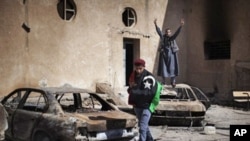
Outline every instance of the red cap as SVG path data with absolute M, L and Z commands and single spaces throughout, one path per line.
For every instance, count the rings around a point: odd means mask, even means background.
M 145 61 L 144 60 L 139 58 L 140 59 L 136 59 L 134 62 L 134 65 L 137 66 L 141 66 L 145 67 Z

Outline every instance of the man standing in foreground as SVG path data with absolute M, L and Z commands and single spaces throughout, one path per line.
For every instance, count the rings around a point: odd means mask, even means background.
M 180 33 L 181 29 L 184 24 L 184 19 L 181 19 L 181 22 L 179 27 L 176 32 L 172 35 L 171 30 L 168 28 L 165 29 L 165 33 L 162 33 L 160 29 L 157 25 L 157 19 L 155 19 L 154 22 L 156 29 L 157 32 L 160 37 L 161 41 L 160 56 L 159 60 L 158 73 L 159 76 L 162 76 L 163 82 L 163 84 L 166 84 L 166 78 L 170 77 L 170 79 L 172 87 L 175 87 L 176 83 L 176 81 L 175 77 L 179 75 L 179 68 L 177 52 L 178 52 L 179 48 L 177 45 L 175 40 L 179 33 Z
M 154 111 L 159 102 L 159 98 L 161 89 L 162 88 L 160 83 L 156 82 L 155 78 L 154 77 L 150 72 L 145 69 L 145 61 L 142 59 L 136 59 L 134 63 L 135 67 L 135 71 L 132 72 L 129 79 L 129 88 L 128 90 L 129 94 L 129 98 L 128 100 L 129 104 L 133 105 L 134 109 L 135 112 L 138 119 L 139 133 L 140 133 L 139 137 L 139 141 L 153 141 L 153 138 L 151 134 L 148 126 L 151 115 Z

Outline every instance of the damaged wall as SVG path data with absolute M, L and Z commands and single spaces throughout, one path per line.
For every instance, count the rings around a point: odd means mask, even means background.
M 249 19 L 250 17 L 250 13 L 248 9 L 250 5 L 250 1 L 240 0 L 237 1 L 233 0 L 208 0 L 210 1 L 202 0 L 192 0 L 187 3 L 188 21 L 187 26 L 188 50 L 187 81 L 191 84 L 197 86 L 201 88 L 207 93 L 212 93 L 216 99 L 221 100 L 231 100 L 232 96 L 231 90 L 236 89 L 241 89 L 248 81 L 248 89 L 250 82 L 249 76 L 243 76 L 249 80 L 244 80 L 244 84 L 240 83 L 242 81 L 236 73 L 236 62 L 240 61 L 244 61 L 249 62 L 250 58 L 249 54 L 250 52 L 250 23 Z M 230 59 L 206 59 L 204 45 L 204 41 L 223 41 L 228 39 L 230 42 Z
M 65 21 L 61 19 L 57 11 L 57 6 L 58 0 L 1 0 L 0 5 L 1 18 L 0 33 L 0 55 L 1 57 L 0 62 L 1 66 L 0 70 L 1 76 L 0 94 L 3 95 L 18 87 L 35 86 L 61 86 L 66 84 L 78 87 L 94 89 L 96 82 L 107 82 L 117 88 L 121 88 L 125 85 L 123 49 L 123 38 L 133 38 L 139 40 L 140 50 L 139 56 L 147 61 L 147 69 L 153 71 L 155 63 L 156 54 L 159 41 L 159 38 L 155 31 L 153 21 L 156 16 L 159 20 L 160 27 L 163 21 L 167 5 L 168 0 L 161 0 L 157 1 L 151 0 L 102 0 L 102 3 L 98 0 L 74 0 L 77 9 L 75 18 L 71 21 Z M 131 27 L 125 27 L 122 21 L 122 15 L 125 7 L 131 7 L 136 11 L 137 21 L 135 26 Z
M 229 101 L 232 99 L 232 95 L 231 91 L 234 89 L 243 90 L 249 90 L 250 84 L 249 73 L 250 55 L 249 57 L 250 49 L 250 20 L 249 22 L 250 14 L 248 9 L 250 5 L 250 1 L 240 0 L 187 0 L 169 0 L 165 20 L 164 25 L 172 28 L 173 29 L 178 26 L 178 18 L 181 14 L 185 19 L 185 25 L 179 39 L 176 40 L 180 46 L 179 58 L 180 62 L 180 68 L 181 72 L 180 75 L 177 79 L 177 81 L 187 83 L 199 87 L 206 93 L 219 101 Z M 207 41 L 213 42 L 222 41 L 230 41 L 230 57 L 227 59 L 207 59 L 206 56 L 207 53 L 203 44 Z
M 207 93 L 212 93 L 219 99 L 228 101 L 231 97 L 231 89 L 248 88 L 250 83 L 247 67 L 242 67 L 237 69 L 237 62 L 249 62 L 250 58 L 249 54 L 250 50 L 250 23 L 249 1 L 241 0 L 177 0 L 107 0 L 103 0 L 101 3 L 97 0 L 74 0 L 77 8 L 76 17 L 71 21 L 63 21 L 59 16 L 56 8 L 58 0 L 1 0 L 0 5 L 0 11 L 2 16 L 0 18 L 0 51 L 1 77 L 0 94 L 4 95 L 11 90 L 17 87 L 24 86 L 37 86 L 41 85 L 54 86 L 61 86 L 65 84 L 80 87 L 94 89 L 97 82 L 107 82 L 117 89 L 124 87 L 125 83 L 123 38 L 135 39 L 139 47 L 138 55 L 146 60 L 146 66 L 149 71 L 157 73 L 159 37 L 155 31 L 153 22 L 154 18 L 158 18 L 158 25 L 163 28 L 170 27 L 173 31 L 179 27 L 180 18 L 184 17 L 185 21 L 184 27 L 177 39 L 180 50 L 178 54 L 180 63 L 180 75 L 177 79 L 178 84 L 183 82 L 200 87 Z M 220 40 L 230 40 L 230 58 L 213 60 L 206 59 L 204 44 L 205 41 L 217 41 Z M 137 21 L 134 27 L 125 27 L 122 21 L 122 14 L 125 7 L 131 7 L 136 11 Z M 21 27 L 25 23 L 30 32 Z

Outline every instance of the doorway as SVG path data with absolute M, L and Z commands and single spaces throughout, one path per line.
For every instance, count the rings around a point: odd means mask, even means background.
M 140 41 L 139 39 L 129 38 L 124 38 L 123 40 L 123 44 L 124 58 L 123 56 L 124 64 L 125 81 L 125 86 L 128 86 L 129 85 L 128 80 L 129 82 L 129 77 L 134 68 L 132 67 L 134 67 L 133 63 L 135 59 L 135 58 L 139 58 L 140 56 Z

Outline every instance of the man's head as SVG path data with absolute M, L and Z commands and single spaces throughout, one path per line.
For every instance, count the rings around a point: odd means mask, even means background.
M 172 33 L 171 32 L 170 28 L 166 28 L 165 31 L 165 35 L 167 36 L 171 36 Z
M 145 68 L 145 61 L 142 59 L 136 59 L 134 62 L 135 67 L 135 71 L 139 74 L 141 74 Z

